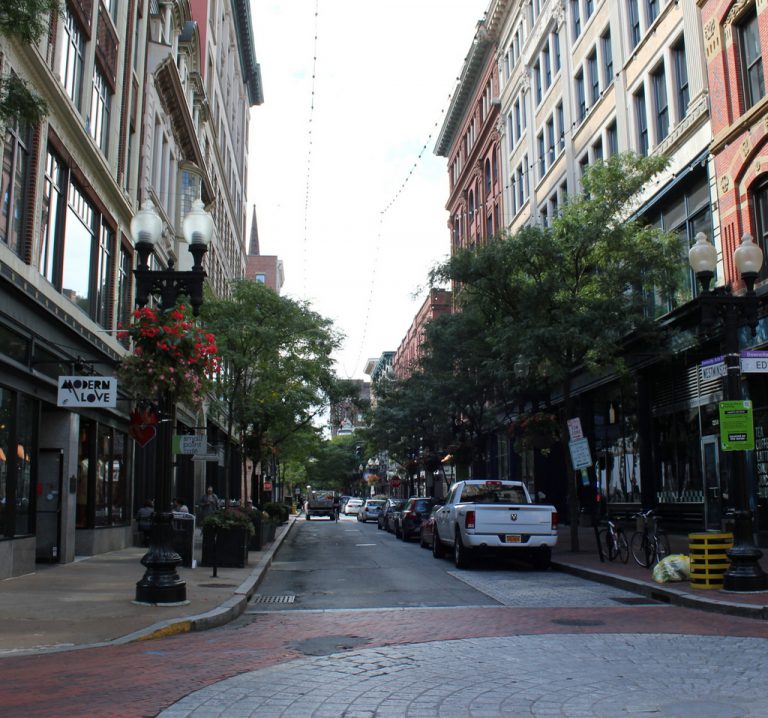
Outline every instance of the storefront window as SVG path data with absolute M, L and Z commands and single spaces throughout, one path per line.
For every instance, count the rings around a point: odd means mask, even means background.
M 636 427 L 636 414 L 630 398 L 616 391 L 597 404 L 594 417 L 595 449 L 600 492 L 609 504 L 626 503 L 636 503 L 640 501 L 641 480 L 639 454 L 639 438 Z
M 128 468 L 127 461 L 128 457 L 126 435 L 110 427 L 82 420 L 79 465 L 77 508 L 77 528 L 86 528 L 122 524 L 130 520 L 130 512 L 126 506 Z
M 704 493 L 701 472 L 701 447 L 699 417 L 699 411 L 696 407 L 655 418 L 656 434 L 655 449 L 658 472 L 657 499 L 660 503 L 700 503 L 704 501 Z M 706 413 L 709 407 L 702 407 L 702 411 Z
M 37 402 L 32 399 L 0 387 L 0 535 L 10 537 L 31 533 L 32 480 L 35 451 L 33 444 L 37 419 Z

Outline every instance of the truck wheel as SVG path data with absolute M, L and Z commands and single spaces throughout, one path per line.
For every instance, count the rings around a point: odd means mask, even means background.
M 551 549 L 545 546 L 536 550 L 533 557 L 533 567 L 537 570 L 546 570 L 550 567 L 551 561 Z
M 308 522 L 311 518 L 311 516 L 308 512 L 306 515 L 306 519 Z
M 445 548 L 441 541 L 436 529 L 433 534 L 432 547 L 432 551 L 433 557 L 438 559 L 444 557 L 445 553 Z
M 456 567 L 460 569 L 468 568 L 471 563 L 469 551 L 464 545 L 462 541 L 459 529 L 456 529 L 456 533 L 454 545 L 454 562 Z

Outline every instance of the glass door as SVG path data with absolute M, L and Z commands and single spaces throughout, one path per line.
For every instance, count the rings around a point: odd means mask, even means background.
M 707 530 L 722 531 L 722 493 L 720 476 L 718 435 L 702 436 L 701 446 L 702 450 L 702 470 L 704 482 L 705 524 Z

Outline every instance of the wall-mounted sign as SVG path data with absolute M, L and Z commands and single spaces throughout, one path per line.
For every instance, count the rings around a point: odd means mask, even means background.
M 720 432 L 721 447 L 723 451 L 753 450 L 755 446 L 752 402 L 748 400 L 737 400 L 733 401 L 720 401 L 719 406 Z
M 741 351 L 740 355 L 741 373 L 768 373 L 768 351 Z
M 727 372 L 727 368 L 725 363 L 725 359 L 723 355 L 702 361 L 700 369 L 702 381 L 707 381 L 726 376 Z
M 72 376 L 58 376 L 58 391 L 57 406 L 68 408 L 84 407 L 97 408 L 115 408 L 117 397 L 117 381 L 116 377 Z
M 583 432 L 581 422 L 579 417 L 574 418 L 567 420 L 567 425 L 570 439 L 575 440 L 583 438 Z

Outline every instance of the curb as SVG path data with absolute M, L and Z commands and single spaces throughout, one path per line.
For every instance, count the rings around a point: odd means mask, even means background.
M 733 616 L 762 620 L 768 620 L 768 607 L 729 601 L 718 601 L 682 590 L 677 590 L 646 582 L 572 564 L 553 560 L 551 566 L 555 570 L 629 591 L 663 603 Z
M 251 573 L 235 591 L 233 596 L 216 608 L 201 614 L 161 622 L 106 643 L 114 645 L 165 637 L 182 633 L 207 630 L 225 625 L 240 616 L 245 610 L 249 601 L 262 581 L 267 570 L 272 563 L 273 557 L 292 528 L 296 519 L 291 516 L 287 525 L 280 528 L 273 542 L 263 554 Z

